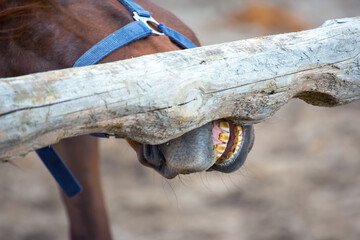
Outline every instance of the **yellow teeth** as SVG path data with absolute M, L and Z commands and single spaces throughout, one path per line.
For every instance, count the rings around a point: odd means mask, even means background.
M 230 153 L 229 152 L 227 156 L 228 158 L 229 159 L 233 158 L 235 154 L 239 151 L 243 138 L 243 131 L 242 127 L 237 125 L 235 128 L 235 135 L 234 144 Z
M 226 144 L 217 144 L 215 147 L 215 156 L 217 160 L 224 152 L 226 148 Z
M 212 163 L 216 163 L 214 162 L 219 161 L 219 158 L 223 155 L 220 153 L 216 153 L 215 156 L 215 161 Z
M 230 132 L 230 127 L 228 123 L 224 121 L 221 121 L 219 124 L 219 128 L 223 130 L 228 133 Z
M 226 148 L 226 145 L 224 144 L 217 144 L 215 147 L 216 150 L 224 152 Z
M 223 134 L 222 132 L 219 136 L 219 140 L 221 140 L 223 142 L 227 142 L 229 140 L 230 136 L 230 134 L 225 132 Z
M 236 151 L 236 145 L 233 145 L 231 151 L 234 152 Z
M 228 123 L 224 121 L 220 121 L 218 124 L 219 127 L 222 131 L 217 138 L 217 139 L 221 141 L 221 143 L 216 144 L 215 147 L 215 161 L 220 158 L 223 154 L 225 150 L 230 137 L 230 128 L 229 123 Z
M 230 124 L 224 121 L 220 121 L 218 124 L 219 128 L 223 131 L 219 134 L 218 139 L 222 142 L 220 143 L 215 145 L 214 150 L 215 148 L 215 157 L 217 162 L 222 163 L 228 160 L 231 160 L 237 154 L 240 149 L 243 139 L 243 130 L 242 126 L 235 126 L 234 131 L 235 135 L 234 144 L 232 147 L 230 152 L 226 154 L 226 156 L 221 157 L 225 151 L 227 145 L 230 138 Z
M 234 154 L 235 153 L 229 152 L 227 155 L 228 160 L 229 159 L 233 158 Z

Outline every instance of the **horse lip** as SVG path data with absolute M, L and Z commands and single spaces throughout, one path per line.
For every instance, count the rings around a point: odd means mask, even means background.
M 172 179 L 176 177 L 179 173 L 178 173 L 174 171 L 172 171 L 168 169 L 166 169 L 162 167 L 161 167 L 157 169 L 154 169 L 164 177 L 168 179 Z
M 167 166 L 166 161 L 159 166 L 155 166 L 151 165 L 150 167 L 154 169 L 157 172 L 164 177 L 168 179 L 172 179 L 176 177 L 177 175 L 181 174 L 185 175 L 193 173 L 200 172 L 200 170 L 188 170 L 190 169 L 184 170 L 185 169 L 180 170 Z M 205 169 L 201 170 L 203 171 L 207 171 L 212 165 L 212 163 L 209 163 L 209 166 Z
M 147 160 L 143 152 L 141 158 L 139 158 L 140 163 L 147 167 L 149 167 L 153 169 L 157 172 L 162 176 L 168 179 L 172 179 L 176 177 L 177 175 L 182 174 L 188 174 L 198 172 L 201 170 L 188 170 L 190 169 L 184 170 L 179 170 L 175 168 L 168 166 L 166 160 L 161 162 L 162 163 L 158 165 L 154 165 L 151 161 Z M 214 162 L 210 161 L 208 162 L 208 166 L 201 171 L 206 171 L 212 167 Z

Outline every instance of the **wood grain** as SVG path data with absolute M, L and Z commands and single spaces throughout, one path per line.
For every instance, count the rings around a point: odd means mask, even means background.
M 240 123 L 256 123 L 269 118 L 282 106 L 293 98 L 301 98 L 310 104 L 322 106 L 335 106 L 358 100 L 360 96 L 360 17 L 327 21 L 322 27 L 306 31 L 262 37 L 186 50 L 158 54 L 93 66 L 53 71 L 11 78 L 0 79 L 0 160 L 6 160 L 19 156 L 67 137 L 82 135 L 94 132 L 103 132 L 131 138 L 139 142 L 157 144 L 170 140 L 215 119 L 227 118 Z

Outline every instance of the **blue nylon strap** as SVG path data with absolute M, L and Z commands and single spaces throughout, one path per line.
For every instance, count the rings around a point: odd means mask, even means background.
M 97 63 L 102 59 L 114 51 L 130 43 L 148 36 L 153 32 L 141 21 L 135 21 L 128 24 L 122 28 L 116 31 L 100 41 L 81 56 L 75 63 L 72 67 L 79 67 L 84 66 L 93 65 Z
M 144 23 L 140 21 L 134 21 L 121 28 L 99 42 L 82 55 L 75 63 L 72 67 L 78 67 L 92 65 L 96 64 L 105 57 L 114 51 L 132 42 L 149 36 L 152 34 L 152 30 Z M 65 193 L 69 198 L 81 192 L 82 188 L 76 179 L 52 146 L 47 147 L 36 150 L 38 155 Z M 181 34 L 167 27 L 162 23 L 158 25 L 158 29 L 167 36 L 175 43 L 182 48 L 186 49 L 197 47 L 191 41 Z M 151 17 L 151 13 L 143 9 L 142 7 L 130 0 L 118 0 L 132 13 L 136 12 L 139 16 L 148 18 Z M 104 133 L 93 133 L 92 136 L 101 137 L 108 137 L 111 135 Z
M 128 24 L 122 28 L 116 31 L 107 37 L 103 39 L 91 48 L 80 57 L 75 63 L 72 67 L 80 67 L 84 66 L 93 65 L 99 62 L 105 57 L 114 51 L 130 43 L 143 38 L 150 36 L 152 32 L 143 22 L 139 21 L 135 21 Z M 194 48 L 197 46 L 184 36 L 181 34 L 167 27 L 162 23 L 158 24 L 158 28 L 174 42 L 178 45 L 184 49 Z
M 90 133 L 92 134 L 88 134 L 94 137 L 103 138 L 108 138 L 112 135 L 105 133 Z
M 36 150 L 36 152 L 47 168 L 58 183 L 62 189 L 69 198 L 76 195 L 82 191 L 82 187 L 60 157 L 56 152 L 53 147 L 54 146 L 49 146 Z
M 188 49 L 197 47 L 196 45 L 187 38 L 181 34 L 167 27 L 162 23 L 161 22 L 158 26 L 158 28 L 174 42 L 178 45 L 184 49 Z
M 130 0 L 119 0 L 119 2 L 123 4 L 128 10 L 131 13 L 137 12 L 138 14 L 139 15 L 143 17 L 150 17 L 151 15 L 151 13 L 143 9 L 141 6 L 134 2 Z

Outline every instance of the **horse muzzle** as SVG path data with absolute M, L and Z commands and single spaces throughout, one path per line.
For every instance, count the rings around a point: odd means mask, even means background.
M 209 171 L 218 171 L 228 173 L 238 170 L 244 163 L 248 154 L 252 147 L 254 140 L 254 131 L 252 125 L 235 125 L 229 122 L 223 121 L 214 121 L 191 131 L 177 138 L 163 144 L 157 145 L 143 145 L 142 152 L 139 157 L 140 162 L 144 165 L 153 168 L 163 176 L 169 179 L 173 178 L 179 174 L 188 174 L 196 172 Z

